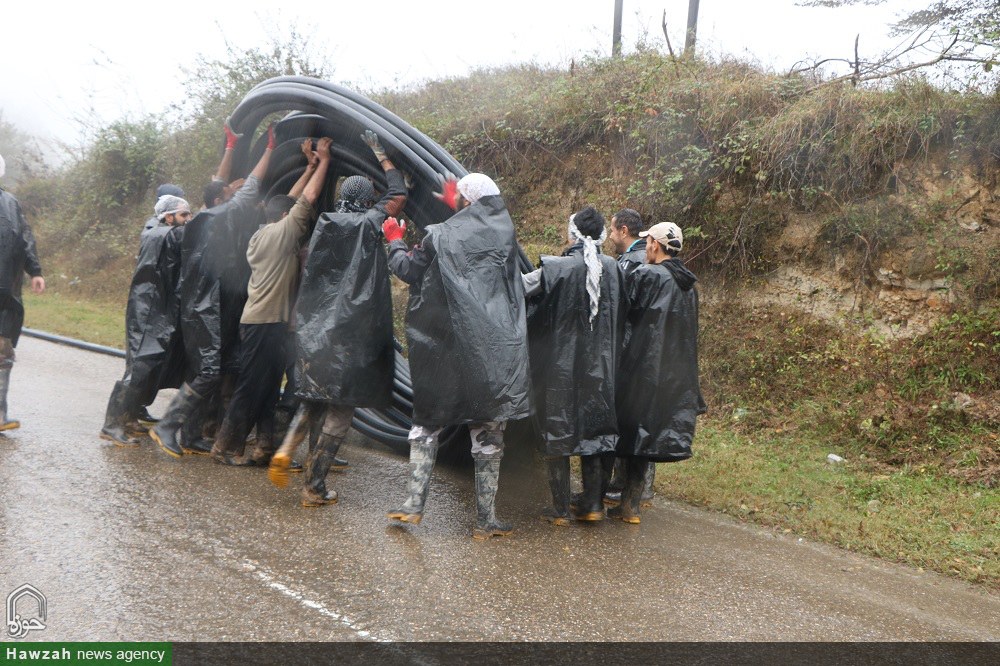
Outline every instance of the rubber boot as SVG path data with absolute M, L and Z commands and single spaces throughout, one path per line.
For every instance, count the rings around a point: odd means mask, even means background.
M 432 435 L 424 437 L 410 439 L 410 467 L 411 473 L 408 486 L 409 497 L 400 508 L 388 512 L 386 517 L 404 523 L 417 524 L 421 522 L 430 482 L 432 472 L 435 462 L 438 449 L 437 437 Z
M 181 447 L 186 455 L 211 455 L 212 443 L 204 438 L 203 431 L 203 420 L 206 406 L 204 401 L 199 401 L 188 416 L 181 429 Z M 142 423 L 142 415 L 138 418 Z
M 583 485 L 583 493 L 575 515 L 576 520 L 587 522 L 595 522 L 603 520 L 605 516 L 604 506 L 602 501 L 603 473 L 601 456 L 597 455 L 581 456 L 581 474 Z
M 184 383 L 180 388 L 168 407 L 166 412 L 161 419 L 149 432 L 151 437 L 165 453 L 175 458 L 183 457 L 184 452 L 178 441 L 178 436 L 185 421 L 202 397 L 193 390 L 188 384 Z
M 137 421 L 142 425 L 149 427 L 158 423 L 159 419 L 151 415 L 148 411 L 148 406 L 144 406 L 140 405 L 137 411 L 136 416 Z
M 501 457 L 474 458 L 477 514 L 476 525 L 473 530 L 473 538 L 477 540 L 486 540 L 493 536 L 505 536 L 511 534 L 513 530 L 512 524 L 500 522 L 495 515 L 495 498 L 498 488 L 498 484 L 501 461 Z
M 627 474 L 626 467 L 627 463 L 625 458 L 615 457 L 613 465 L 613 470 L 610 477 L 607 490 L 603 496 L 604 502 L 606 505 L 614 507 L 620 505 L 622 493 L 624 487 Z
M 570 522 L 570 466 L 568 457 L 560 457 L 547 460 L 548 477 L 552 499 L 552 507 L 547 509 L 543 513 L 543 518 L 555 526 L 568 526 Z
M 652 506 L 652 501 L 656 493 L 653 488 L 655 479 L 656 467 L 655 463 L 649 461 L 644 480 L 644 485 L 640 503 L 642 508 L 647 508 Z
M 140 443 L 138 439 L 129 436 L 126 431 L 126 427 L 128 408 L 128 386 L 119 380 L 114 386 L 107 405 L 105 422 L 99 435 L 101 439 L 108 440 L 121 447 L 137 447 Z M 3 412 L 4 418 L 6 413 L 5 408 Z
M 271 459 L 268 472 L 269 478 L 273 485 L 280 488 L 287 487 L 289 479 L 288 474 L 293 456 L 310 430 L 310 422 L 306 403 L 301 403 L 293 416 L 281 446 L 278 451 Z
M 642 457 L 632 457 L 627 459 L 625 485 L 622 495 L 621 510 L 621 518 L 625 523 L 640 524 L 640 508 L 642 492 L 645 484 L 645 477 L 649 459 Z
M 326 488 L 325 481 L 337 452 L 345 438 L 324 434 L 319 437 L 316 447 L 310 453 L 305 466 L 306 482 L 301 495 L 301 506 L 306 507 L 316 507 L 336 503 L 338 498 L 337 492 Z
M 20 427 L 20 423 L 18 420 L 8 419 L 7 410 L 8 405 L 7 398 L 12 367 L 8 364 L 0 368 L 0 431 L 4 431 L 16 429 Z
M 273 428 L 263 427 L 258 423 L 257 430 L 257 434 L 252 447 L 247 455 L 248 461 L 252 466 L 268 467 L 271 459 L 275 452 Z
M 211 456 L 216 462 L 230 466 L 245 467 L 254 465 L 246 453 L 246 446 L 247 428 L 225 417 L 222 422 L 217 433 L 211 452 Z

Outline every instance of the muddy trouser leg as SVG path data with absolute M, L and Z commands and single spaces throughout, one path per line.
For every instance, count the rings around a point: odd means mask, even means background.
M 581 472 L 583 487 L 583 494 L 575 517 L 579 520 L 592 522 L 603 520 L 605 516 L 602 491 L 603 487 L 602 455 L 581 456 Z
M 8 394 L 11 370 L 16 357 L 12 341 L 8 338 L 0 336 L 0 429 L 13 429 L 19 426 L 19 422 L 7 419 L 8 403 L 7 398 Z
M 639 523 L 641 498 L 649 463 L 649 459 L 645 457 L 627 457 L 625 487 L 622 494 L 621 517 L 626 522 Z
M 501 461 L 503 456 L 503 433 L 506 422 L 483 422 L 469 425 L 472 447 L 472 456 L 474 460 L 477 514 L 476 525 L 473 531 L 473 537 L 477 539 L 487 539 L 492 536 L 499 536 L 511 534 L 512 526 L 497 519 L 495 513 L 495 498 L 497 493 Z
M 569 524 L 570 484 L 570 462 L 568 457 L 562 456 L 547 459 L 548 478 L 552 497 L 552 508 L 546 512 L 544 517 L 553 524 L 562 526 Z
M 310 451 L 305 468 L 305 486 L 302 493 L 303 503 L 324 497 L 327 503 L 336 497 L 336 493 L 327 490 L 325 481 L 337 453 L 351 425 L 354 412 L 354 407 L 328 405 L 323 416 L 321 432 L 314 449 Z
M 601 454 L 602 480 L 602 485 L 601 498 L 605 497 L 610 490 L 610 485 L 614 467 L 619 459 L 614 452 Z
M 435 462 L 442 428 L 433 428 L 415 425 L 410 430 L 408 438 L 410 446 L 410 477 L 408 483 L 408 496 L 402 507 L 388 512 L 388 517 L 404 522 L 419 523 L 422 517 L 428 492 L 432 472 Z

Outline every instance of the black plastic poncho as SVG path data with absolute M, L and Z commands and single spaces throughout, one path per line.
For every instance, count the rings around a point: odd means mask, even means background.
M 407 317 L 410 368 L 413 384 L 413 424 L 432 426 L 518 419 L 530 415 L 528 361 L 524 299 L 514 227 L 501 196 L 486 196 L 439 224 L 427 226 L 422 246 L 432 258 L 418 283 L 412 285 Z
M 629 306 L 627 339 L 622 357 L 617 398 L 620 434 L 617 452 L 619 456 L 642 456 L 658 462 L 680 461 L 690 457 L 696 417 L 705 410 L 699 386 L 697 351 L 698 323 L 698 296 L 694 286 L 696 279 L 677 258 L 665 262 L 637 267 L 626 279 Z
M 614 451 L 618 432 L 615 396 L 617 371 L 627 308 L 623 273 L 617 263 L 608 256 L 598 256 L 603 266 L 600 287 L 599 310 L 591 326 L 589 297 L 586 288 L 587 271 L 582 251 L 563 257 L 542 256 L 541 260 L 542 292 L 529 301 L 527 318 L 533 395 L 536 415 L 543 438 L 543 454 L 549 456 L 592 455 Z
M 21 295 L 22 285 L 25 271 L 33 277 L 41 275 L 41 267 L 38 259 L 34 237 L 30 227 L 24 217 L 17 199 L 6 191 L 0 190 L 0 336 L 8 338 L 16 346 L 23 325 L 24 311 Z
M 309 249 L 296 304 L 296 337 L 298 377 L 299 385 L 296 393 L 300 398 L 356 407 L 385 407 L 390 405 L 394 373 L 394 353 L 391 292 L 386 252 L 382 242 L 381 223 L 387 218 L 384 211 L 374 208 L 365 212 L 324 213 L 320 216 L 309 243 Z
M 152 393 L 161 388 L 176 387 L 182 379 L 182 363 L 175 363 L 183 358 L 183 348 L 179 327 L 180 301 L 177 289 L 181 270 L 181 250 L 185 227 L 160 224 L 142 234 L 139 253 L 129 292 L 126 311 L 126 364 L 130 371 L 130 381 L 134 381 Z M 166 367 L 171 363 L 175 366 L 171 370 Z
M 239 322 L 246 299 L 246 291 L 250 272 L 246 257 L 249 240 L 263 221 L 263 216 L 251 198 L 235 199 L 197 214 L 186 226 L 182 247 L 181 324 L 190 372 L 201 376 L 211 376 L 238 370 Z

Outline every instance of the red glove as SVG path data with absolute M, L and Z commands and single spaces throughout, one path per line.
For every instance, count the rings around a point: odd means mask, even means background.
M 384 222 L 382 226 L 382 231 L 387 242 L 392 242 L 398 240 L 402 240 L 405 230 L 405 222 L 400 223 L 393 217 L 388 217 Z
M 268 133 L 267 150 L 274 150 L 277 146 L 274 128 L 274 124 L 273 123 L 268 126 Z
M 226 138 L 226 150 L 230 150 L 234 149 L 239 139 L 243 135 L 234 133 L 227 122 L 224 126 L 224 130 Z
M 450 207 L 453 211 L 457 210 L 457 198 L 458 194 L 457 187 L 457 179 L 449 172 L 446 177 L 438 176 L 439 183 L 442 188 L 442 193 L 434 193 L 434 196 Z

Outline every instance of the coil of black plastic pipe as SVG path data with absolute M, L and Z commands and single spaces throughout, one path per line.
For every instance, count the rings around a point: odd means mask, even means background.
M 304 77 L 287 76 L 270 79 L 253 88 L 232 113 L 229 122 L 234 131 L 248 137 L 258 136 L 256 141 L 240 141 L 234 151 L 233 175 L 246 175 L 265 150 L 264 121 L 281 116 L 274 126 L 279 143 L 272 155 L 269 169 L 261 188 L 268 195 L 286 193 L 305 168 L 306 160 L 300 148 L 304 139 L 327 136 L 333 139 L 332 158 L 326 184 L 317 205 L 320 210 L 330 210 L 335 202 L 336 186 L 342 177 L 358 174 L 370 177 L 377 187 L 386 188 L 384 173 L 360 136 L 367 128 L 375 131 L 392 162 L 412 180 L 404 216 L 420 229 L 448 218 L 453 212 L 435 197 L 439 175 L 450 173 L 460 178 L 469 172 L 441 146 L 388 110 L 360 94 L 330 82 Z M 385 410 L 357 409 L 352 426 L 366 436 L 401 451 L 408 446 L 407 437 L 411 424 L 413 393 L 408 364 L 397 341 L 393 406 Z M 455 441 L 466 441 L 466 427 L 452 427 L 442 433 L 441 444 L 446 446 Z M 522 272 L 533 268 L 522 250 L 520 260 Z

